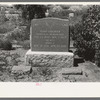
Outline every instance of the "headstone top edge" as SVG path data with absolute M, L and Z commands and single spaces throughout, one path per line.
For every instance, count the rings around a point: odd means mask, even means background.
M 32 21 L 39 20 L 50 19 L 55 19 L 63 21 L 68 21 L 69 23 L 69 20 L 68 19 L 64 19 L 52 17 L 46 17 L 46 18 L 34 19 L 32 19 Z

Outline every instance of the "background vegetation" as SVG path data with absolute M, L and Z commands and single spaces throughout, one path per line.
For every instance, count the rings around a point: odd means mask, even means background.
M 71 29 L 72 33 L 72 37 L 74 41 L 74 45 L 77 49 L 77 51 L 76 51 L 78 55 L 84 58 L 84 59 L 92 61 L 94 59 L 95 53 L 95 43 L 97 38 L 98 40 L 98 36 L 100 33 L 100 6 L 95 5 L 93 6 L 92 6 L 88 9 L 86 13 L 83 14 L 81 22 L 77 23 L 76 25 L 72 26 L 72 31 Z

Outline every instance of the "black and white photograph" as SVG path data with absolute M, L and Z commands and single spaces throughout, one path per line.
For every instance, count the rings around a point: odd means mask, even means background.
M 88 5 L 80 4 L 44 4 L 20 4 L 7 3 L 5 4 L 0 4 L 0 82 L 100 82 L 100 5 L 94 4 L 86 4 Z

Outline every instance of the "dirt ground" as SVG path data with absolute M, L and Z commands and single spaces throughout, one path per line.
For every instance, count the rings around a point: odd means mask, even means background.
M 88 62 L 81 63 L 77 66 L 79 67 L 75 67 L 73 65 L 72 71 L 74 67 L 75 70 L 76 68 L 78 72 L 80 69 L 82 72 L 82 74 L 73 74 L 73 70 L 71 74 L 70 72 L 70 75 L 66 74 L 63 74 L 63 70 L 64 71 L 66 72 L 67 70 L 66 66 L 65 68 L 58 67 L 60 66 L 56 67 L 42 68 L 38 67 L 34 67 L 32 68 L 32 72 L 27 74 L 17 75 L 12 75 L 11 72 L 6 69 L 5 71 L 5 68 L 2 72 L 0 69 L 0 81 L 3 82 L 99 82 L 100 80 L 100 68 L 95 65 L 94 63 L 87 61 Z M 22 64 L 24 63 L 25 55 L 25 53 L 28 51 L 21 48 L 18 48 L 20 49 L 9 51 L 12 53 L 18 53 L 20 55 L 21 63 Z

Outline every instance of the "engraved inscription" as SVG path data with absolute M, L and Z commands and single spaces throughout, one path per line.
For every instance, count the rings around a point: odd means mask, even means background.
M 34 47 L 66 47 L 66 45 L 53 45 L 55 44 L 55 40 L 56 38 L 58 39 L 62 39 L 66 38 L 64 39 L 68 38 L 63 34 L 65 33 L 61 34 L 60 30 L 53 30 L 49 31 L 45 30 L 40 30 L 40 32 L 36 33 L 36 35 L 32 38 L 37 39 L 43 39 L 44 41 L 44 45 L 39 44 L 41 45 L 34 45 Z

